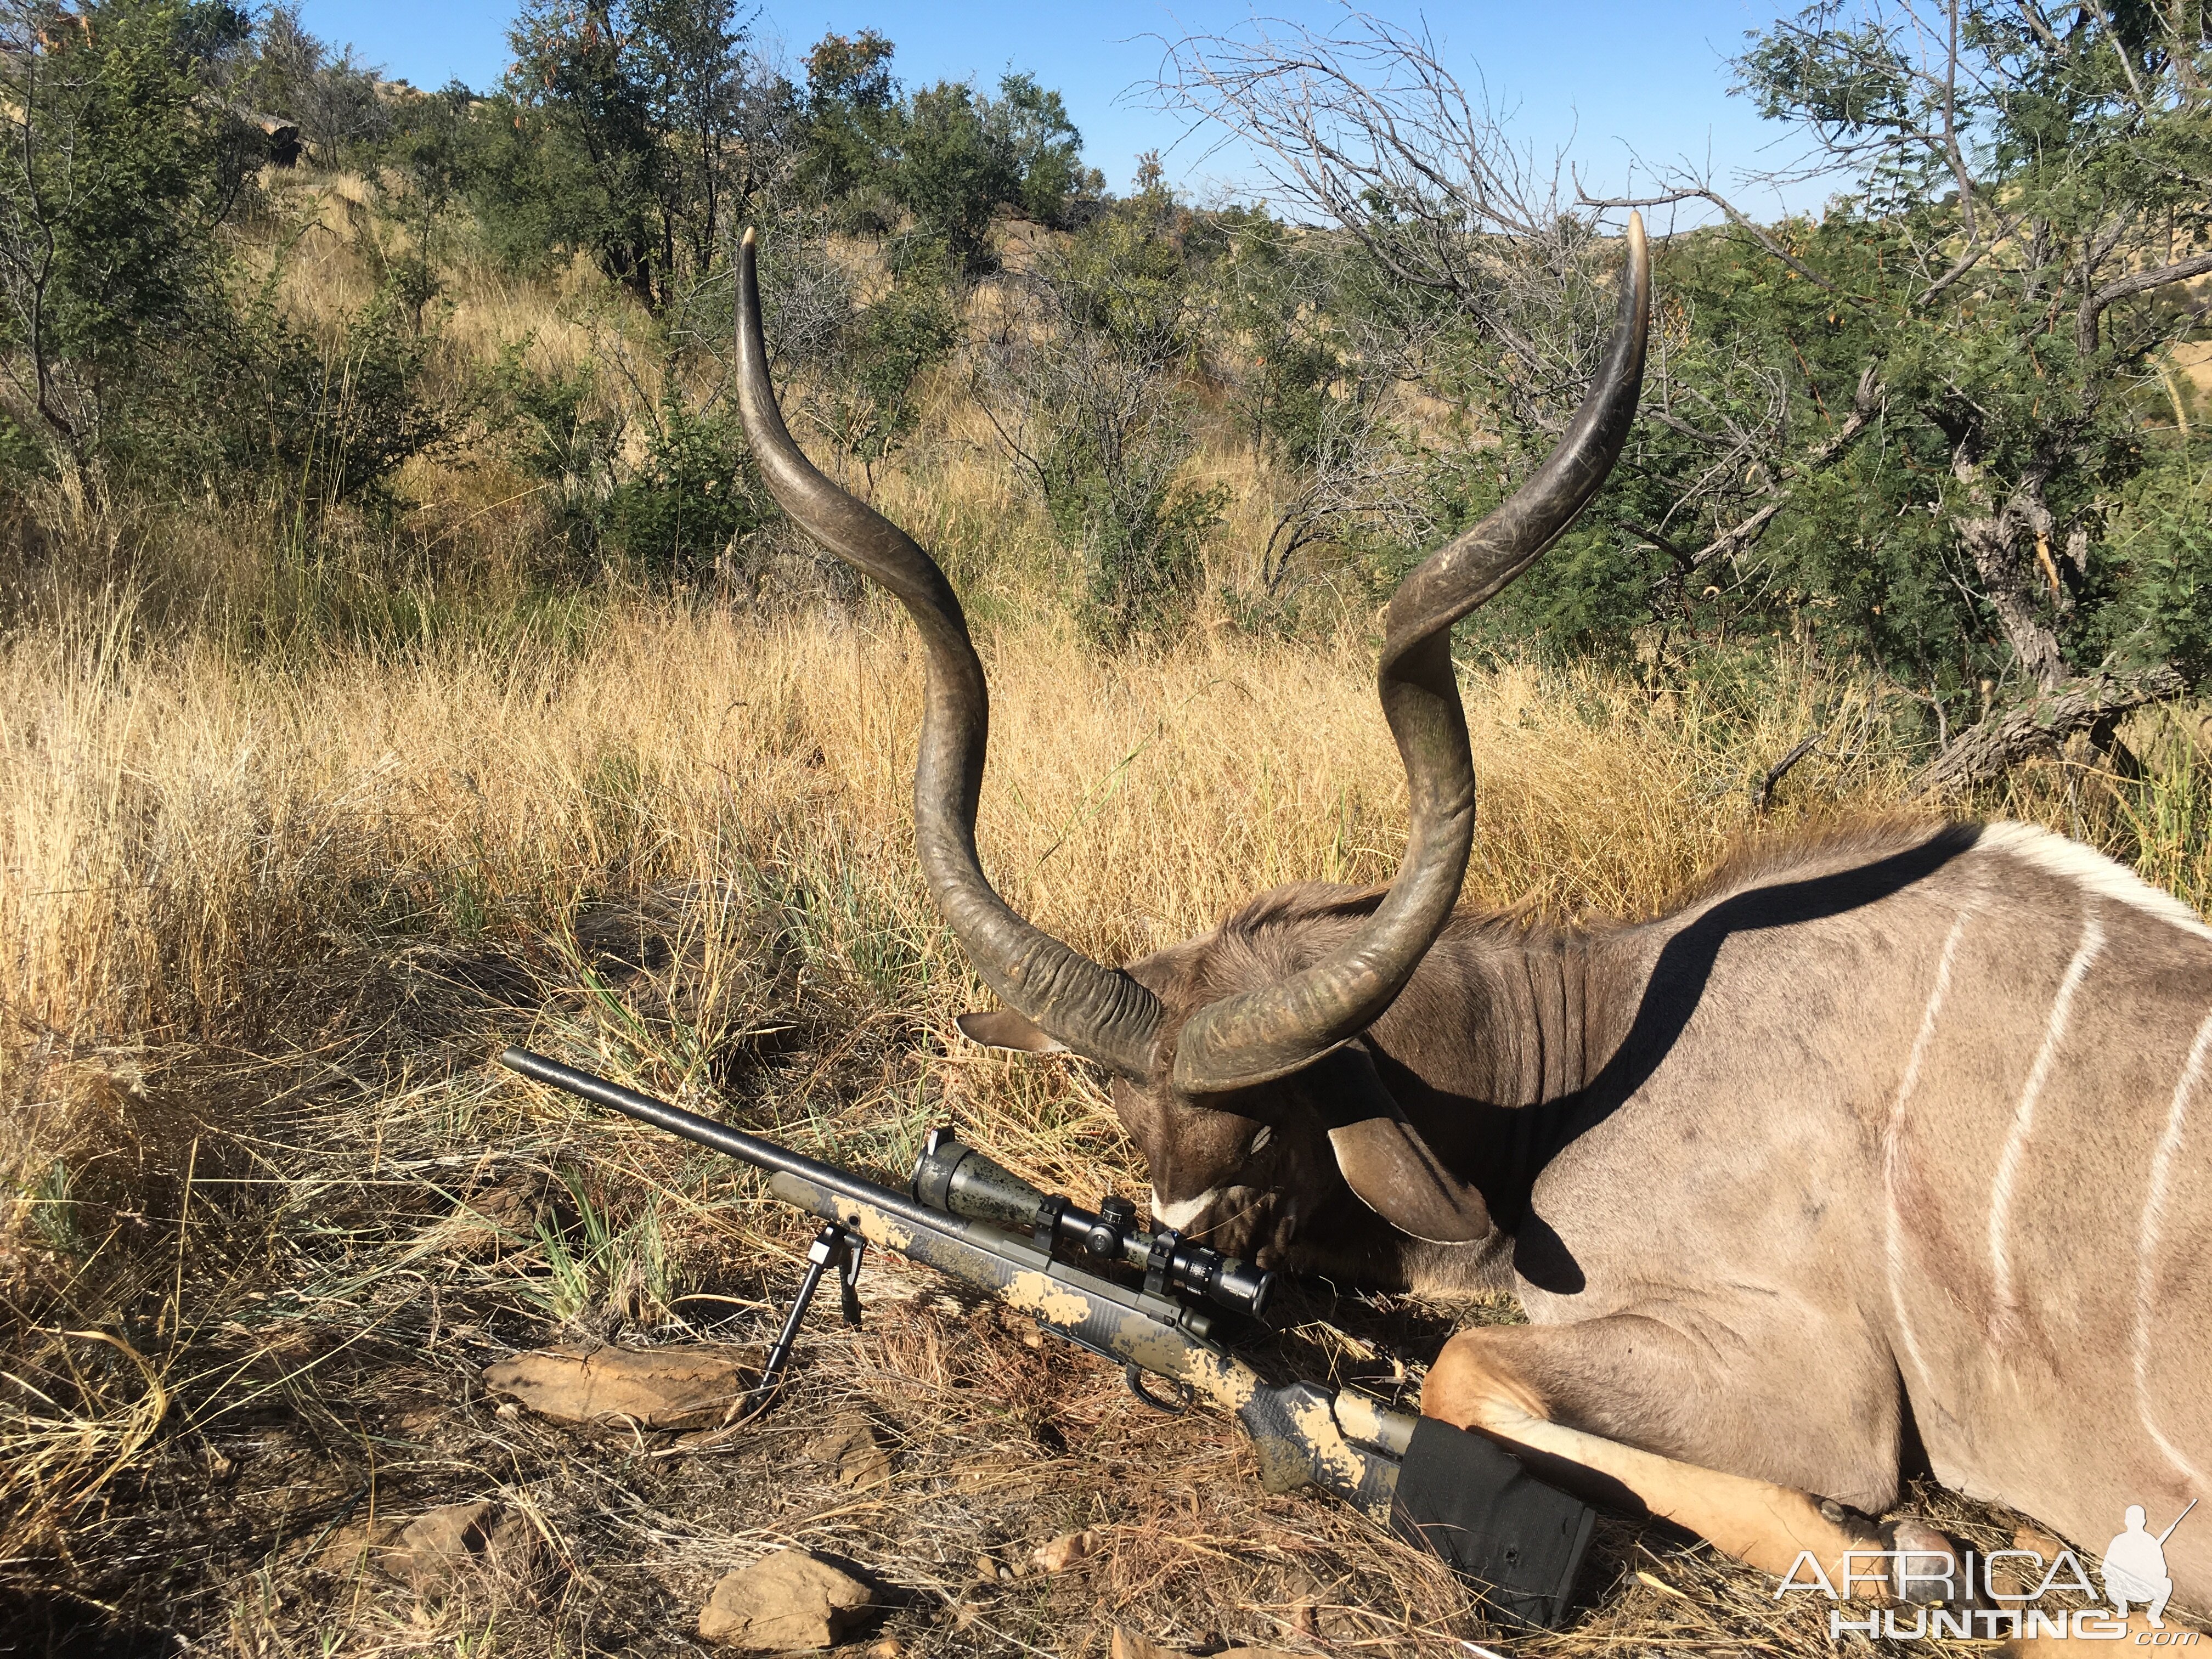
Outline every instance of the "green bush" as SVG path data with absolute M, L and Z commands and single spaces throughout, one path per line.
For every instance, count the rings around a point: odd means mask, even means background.
M 532 342 L 526 338 L 508 345 L 487 375 L 478 397 L 490 429 L 498 434 L 508 464 L 542 487 L 538 498 L 559 537 L 578 553 L 590 555 L 599 549 L 615 485 L 615 461 L 622 435 L 622 422 L 611 415 L 593 412 L 599 379 L 587 365 L 560 375 L 533 372 L 524 361 Z
M 1179 383 L 1200 336 L 1199 282 L 1186 257 L 1179 212 L 1162 197 L 1111 209 L 1077 234 L 1070 246 L 1041 258 L 1027 293 L 1031 309 L 985 350 L 979 386 L 1008 446 L 1040 495 L 1058 541 L 1082 561 L 1077 612 L 1087 632 L 1103 643 L 1117 647 L 1140 635 L 1170 635 L 1187 623 L 1202 568 L 1200 550 L 1227 504 L 1226 490 L 1194 489 L 1182 472 L 1194 451 L 1189 399 Z
M 701 414 L 672 389 L 663 399 L 648 436 L 644 461 L 635 474 L 616 487 L 610 501 L 609 544 L 655 574 L 681 577 L 713 567 L 735 537 L 757 527 L 763 520 L 747 477 L 745 452 L 735 420 L 720 414 Z
M 249 33 L 246 15 L 219 0 L 106 0 L 73 15 L 32 0 L 4 0 L 0 15 L 0 99 L 10 132 L 0 161 L 0 397 L 18 431 L 36 434 L 47 464 L 97 477 L 111 461 L 112 427 L 168 359 L 223 322 L 223 259 L 217 233 L 245 187 L 260 137 L 204 93 L 210 59 L 238 51 Z

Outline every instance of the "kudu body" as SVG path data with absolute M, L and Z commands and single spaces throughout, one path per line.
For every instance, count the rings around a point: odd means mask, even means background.
M 1917 1460 L 1960 1491 L 2011 1504 L 2094 1548 L 2140 1503 L 2157 1526 L 2212 1486 L 2212 927 L 2097 853 L 2023 825 L 1900 825 L 1750 851 L 1662 920 L 1558 933 L 1454 914 L 1473 830 L 1473 764 L 1448 652 L 1449 625 L 1506 583 L 1570 523 L 1618 454 L 1639 386 L 1650 276 L 1640 224 L 1631 224 L 1619 331 L 1585 405 L 1553 457 L 1515 498 L 1407 578 L 1387 618 L 1379 690 L 1409 778 L 1409 848 L 1389 889 L 1284 888 L 1215 930 L 1119 970 L 1088 960 L 1012 913 L 981 874 L 973 842 L 988 708 L 957 600 L 926 553 L 811 468 L 784 432 L 764 368 L 750 236 L 741 260 L 740 408 L 770 489 L 803 526 L 898 594 L 923 631 L 931 676 L 915 785 L 920 858 L 939 908 L 1008 1011 L 962 1019 L 977 1040 L 1035 1050 L 1070 1048 L 1110 1070 L 1116 1109 L 1148 1160 L 1158 1217 L 1273 1264 L 1442 1290 L 1510 1289 L 1533 1322 L 1462 1332 L 1428 1375 L 1423 1409 L 1514 1444 L 1564 1485 L 1671 1518 L 1776 1573 L 1808 1548 L 1834 1573 L 1845 1550 L 1875 1547 L 1869 1524 L 1810 1493 L 1879 1514 Z M 2174 1534 L 2166 1558 L 2181 1599 L 2212 1601 L 2212 1524 Z

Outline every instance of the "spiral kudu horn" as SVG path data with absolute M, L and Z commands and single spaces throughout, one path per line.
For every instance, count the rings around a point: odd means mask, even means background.
M 988 744 L 988 692 L 959 604 L 939 567 L 909 537 L 821 474 L 799 451 L 785 427 L 768 373 L 760 315 L 754 234 L 748 228 L 739 251 L 738 401 L 744 429 L 772 496 L 811 537 L 889 590 L 905 607 L 923 638 L 927 657 L 927 702 L 919 741 L 915 806 L 919 863 L 935 902 L 984 980 L 1003 1000 L 1076 1052 L 1134 1078 L 1153 1075 L 1162 1012 L 1152 994 L 1127 974 L 1090 959 L 1031 925 L 1006 905 L 981 871 L 974 831 Z
M 1649 251 L 1640 216 L 1631 215 L 1615 331 L 1596 377 L 1564 438 L 1523 487 L 1479 524 L 1432 555 L 1403 580 L 1389 609 L 1378 676 L 1382 704 L 1407 771 L 1411 799 L 1407 852 L 1389 893 L 1352 943 L 1286 979 L 1205 1006 L 1181 1028 L 1172 1074 L 1177 1090 L 1195 1095 L 1237 1089 L 1289 1074 L 1358 1034 L 1388 1007 L 1407 982 L 1456 904 L 1473 838 L 1474 787 L 1469 739 L 1449 651 L 1451 625 L 1499 592 L 1564 532 L 1610 473 L 1632 420 L 1644 367 L 1650 283 Z

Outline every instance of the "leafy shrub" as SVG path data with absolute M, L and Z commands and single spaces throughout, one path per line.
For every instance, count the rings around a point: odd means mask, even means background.
M 736 422 L 726 415 L 702 413 L 690 406 L 672 382 L 652 425 L 641 467 L 615 489 L 610 502 L 609 544 L 653 571 L 666 574 L 685 574 L 714 566 L 736 536 L 759 526 L 763 517 L 750 487 L 745 454 Z
M 910 436 L 920 421 L 920 386 L 926 373 L 947 359 L 960 337 L 957 309 L 941 265 L 917 261 L 899 271 L 887 294 L 854 315 L 844 328 L 835 364 L 835 382 L 820 416 L 839 447 L 861 464 L 872 487 L 876 469 Z
M 1194 449 L 1188 400 L 1178 382 L 1197 333 L 1197 288 L 1187 266 L 1174 209 L 1161 198 L 1124 205 L 1085 226 L 1066 251 L 1042 258 L 1027 291 L 1028 310 L 983 351 L 981 386 L 1003 439 L 1041 496 L 1057 540 L 1083 560 L 1078 615 L 1094 639 L 1117 647 L 1140 635 L 1172 635 L 1186 623 L 1201 570 L 1200 548 L 1226 506 L 1226 490 L 1194 489 L 1182 475 Z
M 526 337 L 505 348 L 478 395 L 492 430 L 500 435 L 506 457 L 520 473 L 542 485 L 540 498 L 558 533 L 578 552 L 592 553 L 599 546 L 615 483 L 614 467 L 623 426 L 617 416 L 592 411 L 598 395 L 598 377 L 587 365 L 562 374 L 533 372 L 525 360 L 532 342 Z

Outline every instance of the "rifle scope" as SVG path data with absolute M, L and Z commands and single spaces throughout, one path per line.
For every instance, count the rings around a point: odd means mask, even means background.
M 1136 1207 L 1127 1200 L 1109 1197 L 1096 1213 L 1079 1207 L 1063 1195 L 1047 1194 L 958 1139 L 951 1127 L 931 1130 L 913 1174 L 910 1190 L 917 1200 L 942 1212 L 1030 1235 L 1037 1247 L 1052 1254 L 1058 1247 L 1078 1248 L 1097 1258 L 1120 1261 L 1146 1270 L 1147 1290 L 1156 1294 L 1169 1291 L 1203 1297 L 1231 1310 L 1262 1318 L 1274 1286 L 1274 1274 L 1185 1238 L 1172 1229 L 1147 1233 L 1138 1227 Z

